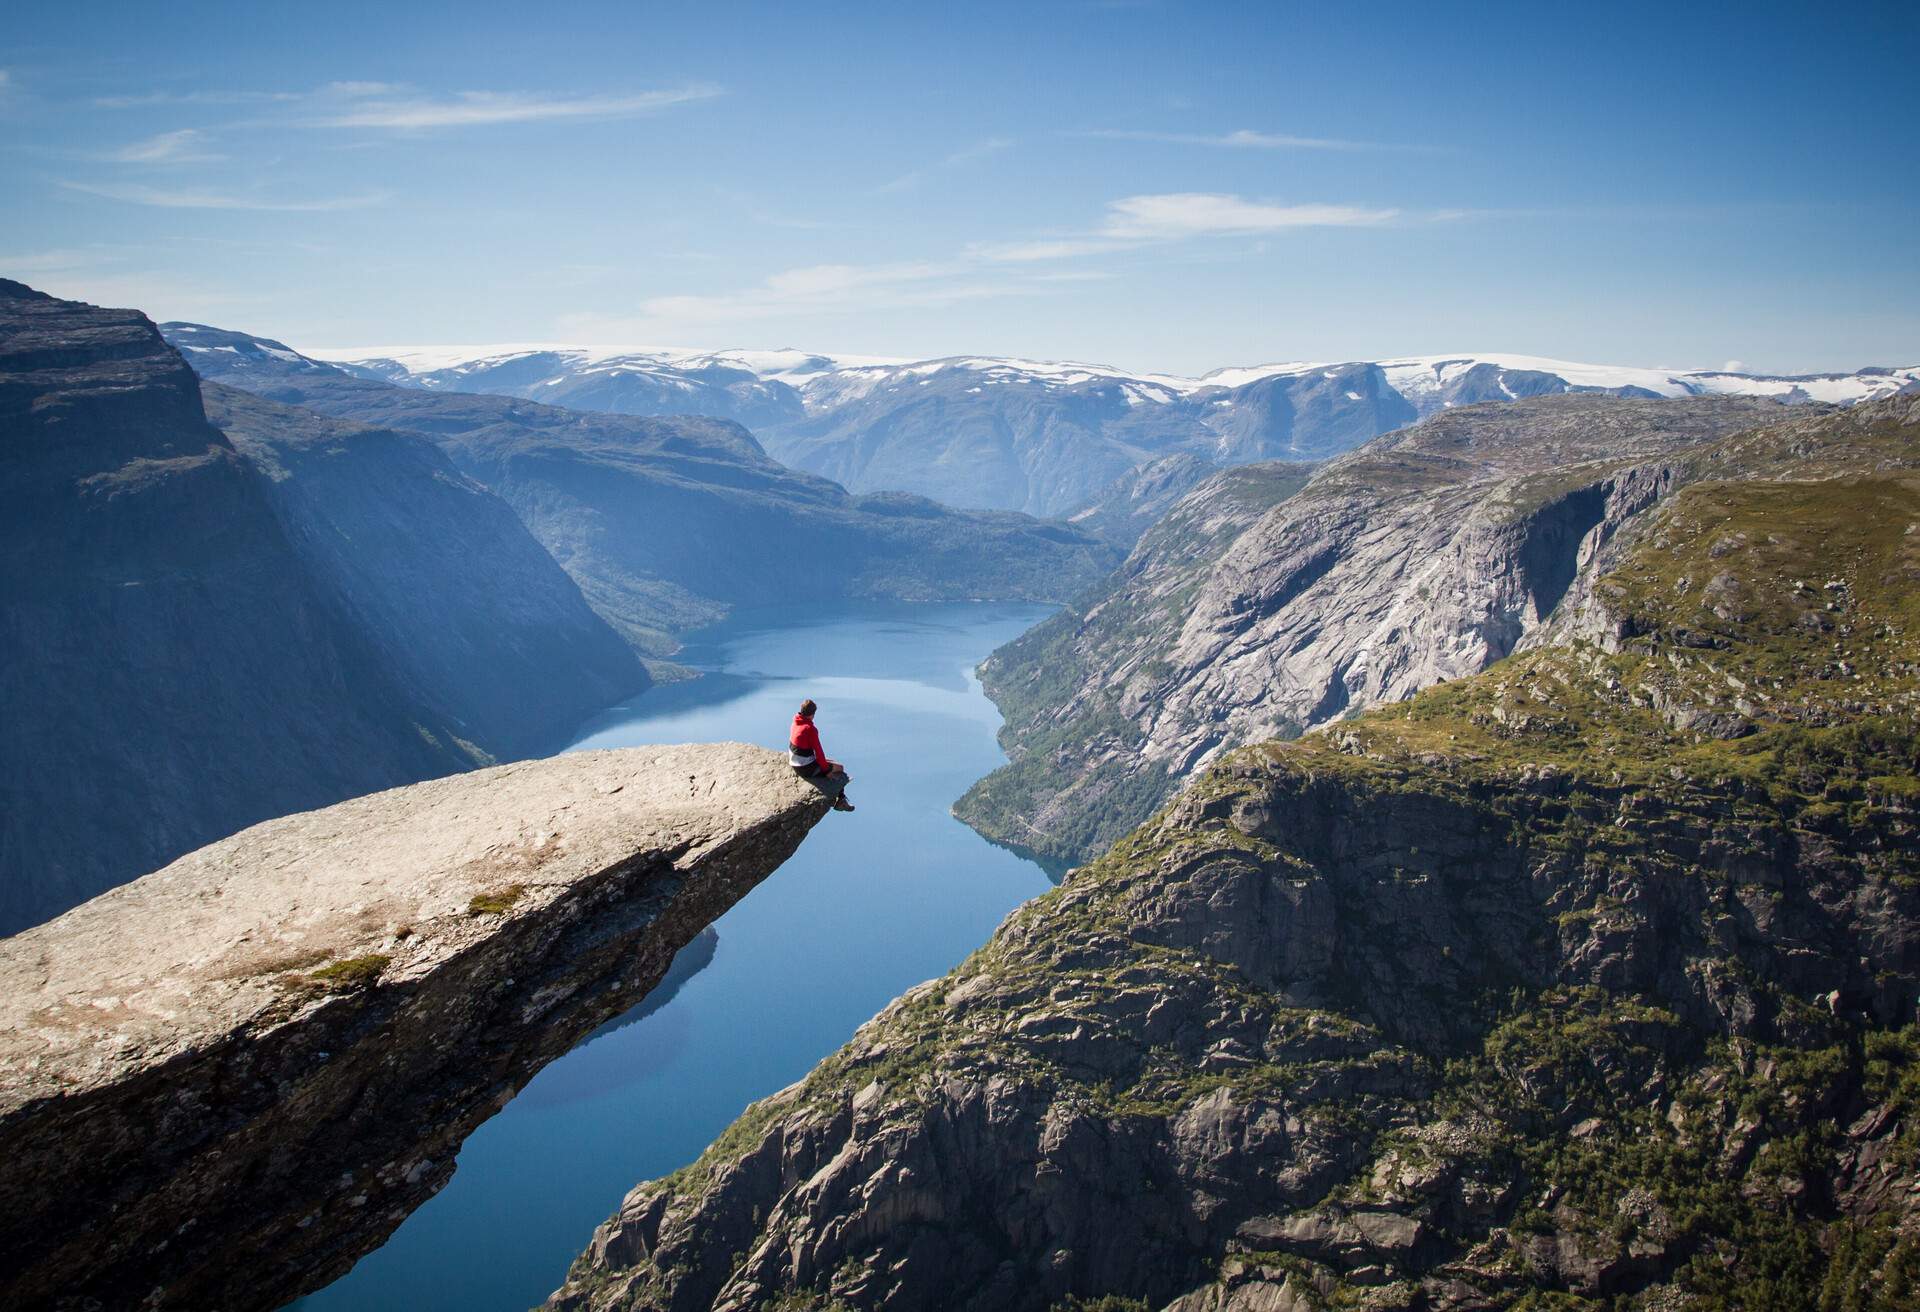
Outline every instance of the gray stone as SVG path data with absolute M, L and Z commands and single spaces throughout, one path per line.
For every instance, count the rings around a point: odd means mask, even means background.
M 772 751 L 727 744 L 580 753 L 418 784 L 255 826 L 0 944 L 0 1300 L 20 1309 L 91 1297 L 111 1307 L 273 1309 L 339 1275 L 449 1179 L 460 1142 L 550 1060 L 647 994 L 683 945 L 787 858 L 827 807 Z

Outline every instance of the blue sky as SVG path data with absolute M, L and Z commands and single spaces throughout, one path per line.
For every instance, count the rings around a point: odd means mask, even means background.
M 264 333 L 304 346 L 543 341 L 804 348 L 885 355 L 1014 354 L 1192 373 L 1225 364 L 1457 351 L 1510 351 L 1623 364 L 1809 370 L 1920 362 L 1920 81 L 1911 64 L 1912 6 L 1326 6 L 1136 3 L 911 6 L 23 4 L 9 14 L 0 64 L 0 273 L 67 295 Z

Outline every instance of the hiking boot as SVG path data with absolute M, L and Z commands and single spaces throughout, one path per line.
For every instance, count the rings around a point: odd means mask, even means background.
M 837 811 L 852 812 L 856 810 L 856 806 L 843 797 L 838 797 L 833 802 L 832 809 Z

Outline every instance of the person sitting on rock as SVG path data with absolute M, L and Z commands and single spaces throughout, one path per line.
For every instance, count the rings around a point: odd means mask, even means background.
M 809 698 L 803 701 L 792 723 L 789 740 L 789 761 L 795 772 L 812 782 L 814 786 L 833 798 L 833 809 L 850 812 L 856 809 L 844 793 L 850 777 L 843 766 L 828 759 L 825 755 L 813 719 L 818 709 L 815 701 Z

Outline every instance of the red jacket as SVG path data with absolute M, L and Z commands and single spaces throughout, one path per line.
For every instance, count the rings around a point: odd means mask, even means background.
M 790 732 L 790 750 L 797 752 L 810 752 L 814 755 L 816 764 L 829 773 L 839 767 L 825 756 L 819 735 L 811 719 L 796 713 Z

